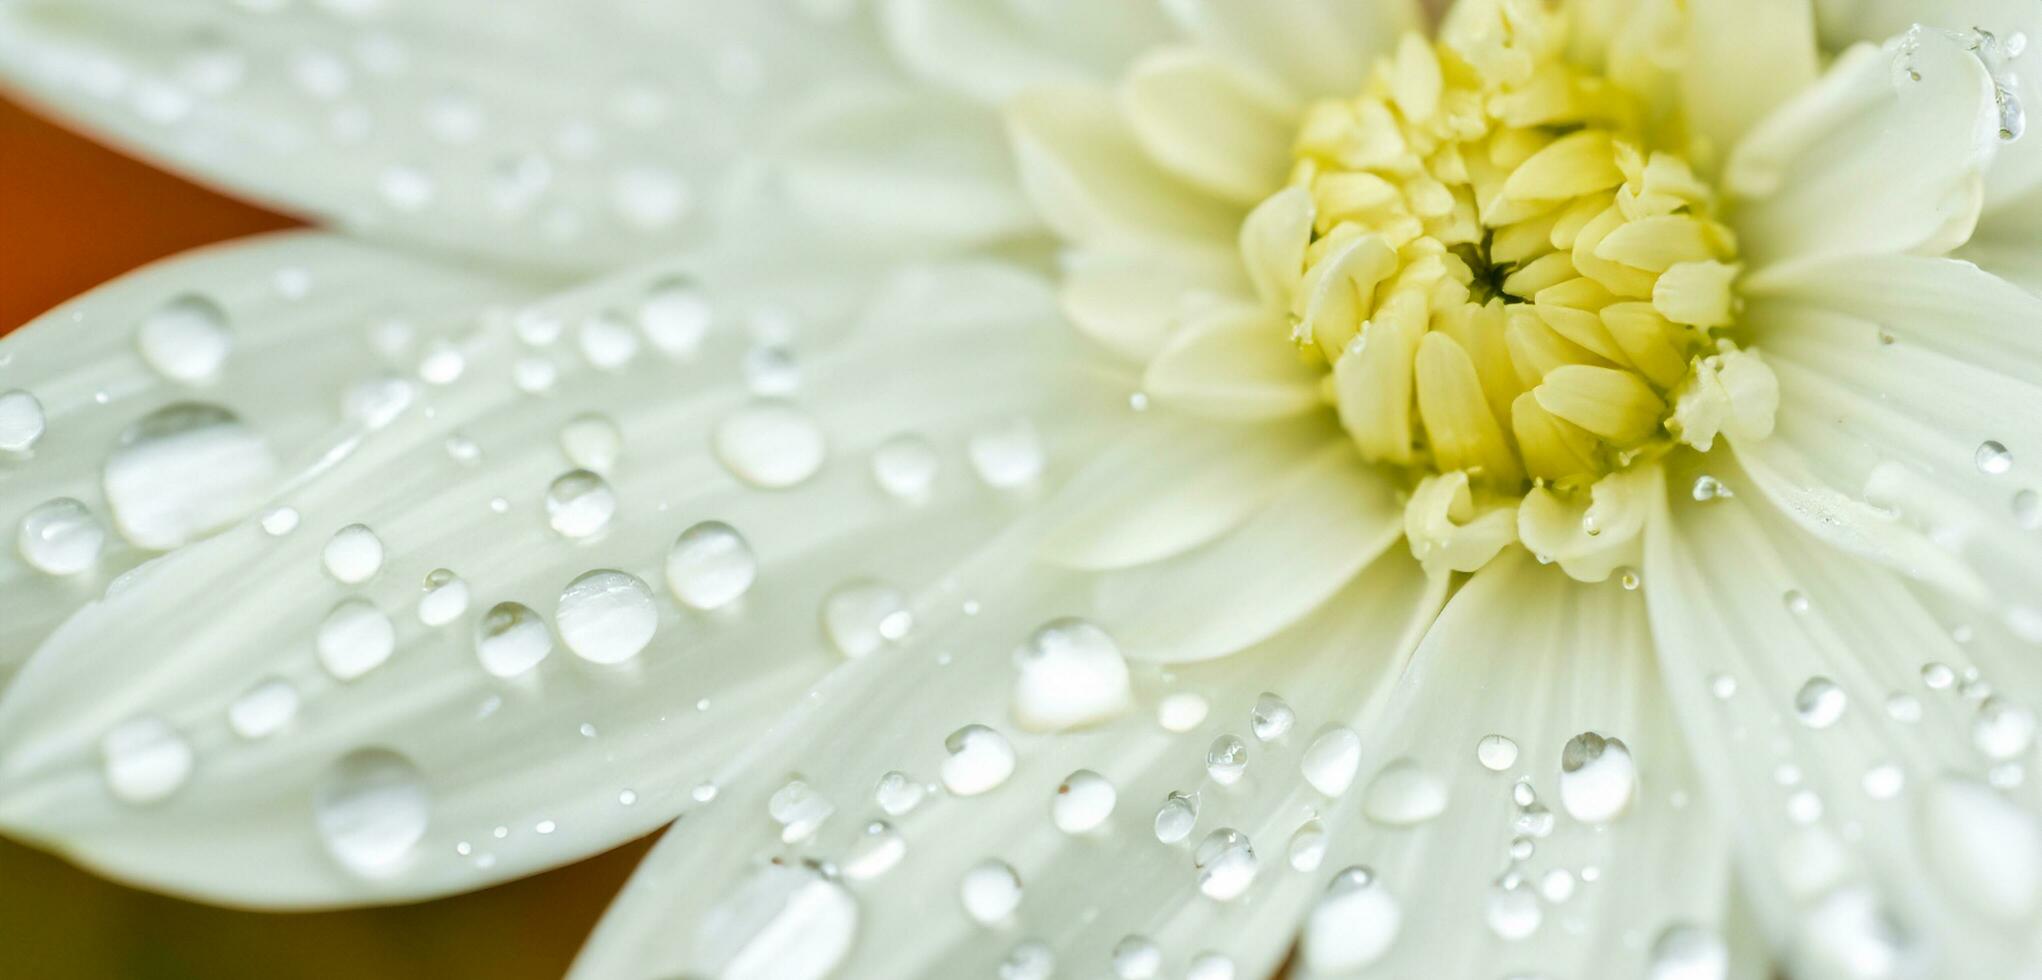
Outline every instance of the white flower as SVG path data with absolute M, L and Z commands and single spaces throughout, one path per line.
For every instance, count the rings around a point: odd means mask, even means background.
M 1268 976 L 1295 948 L 1304 975 L 1634 977 L 2021 977 L 2042 955 L 2042 832 L 2032 765 L 2042 581 L 2042 149 L 2022 138 L 2032 4 L 1745 0 L 1460 0 L 1429 35 L 1413 5 L 1387 0 L 923 0 L 541 5 L 254 0 L 213 8 L 51 0 L 0 5 L 0 72 L 109 138 L 341 229 L 283 235 L 184 256 L 97 290 L 0 345 L 0 490 L 21 531 L 0 569 L 0 827 L 125 881 L 207 900 L 277 909 L 418 900 L 565 864 L 680 818 L 607 915 L 576 968 L 580 976 Z

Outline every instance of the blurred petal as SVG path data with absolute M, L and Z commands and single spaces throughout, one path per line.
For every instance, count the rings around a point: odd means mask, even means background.
M 1420 29 L 1424 21 L 1415 0 L 1163 0 L 1163 4 L 1184 30 L 1214 50 L 1247 60 L 1272 78 L 1281 80 L 1299 97 L 1348 96 L 1361 90 L 1376 59 L 1393 51 L 1403 32 Z
M 1140 52 L 1169 39 L 1170 27 L 1151 3 L 1100 3 L 1082 0 L 881 0 L 885 35 L 896 55 L 907 68 L 937 83 L 988 102 L 1002 102 L 1035 85 L 1111 80 Z

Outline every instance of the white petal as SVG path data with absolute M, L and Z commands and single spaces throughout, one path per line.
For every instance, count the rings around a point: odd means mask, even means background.
M 1972 749 L 1967 731 L 1980 707 L 1964 698 L 1934 664 L 1953 674 L 1972 665 L 1990 682 L 2032 696 L 2037 689 L 2030 653 L 1987 624 L 1966 648 L 1951 638 L 1952 627 L 1890 573 L 1810 542 L 1754 495 L 1699 503 L 1676 500 L 1648 526 L 1645 585 L 1674 715 L 1691 743 L 1708 794 L 1736 819 L 1739 867 L 1756 915 L 1795 975 L 1845 975 L 1839 957 L 1925 976 L 1996 976 L 2036 961 L 2041 869 L 2033 783 L 2003 791 L 1977 786 L 1992 760 Z M 1960 842 L 1984 834 L 2001 835 L 2000 862 L 1981 861 Z
M 1730 156 L 1724 178 L 1726 189 L 1740 201 L 1732 213 L 1744 257 L 1757 270 L 1783 263 L 1831 256 L 1946 251 L 1967 238 L 1979 212 L 1983 176 L 1998 138 L 1992 81 L 1975 56 L 1949 36 L 1923 29 L 1893 43 L 1894 51 L 1859 46 L 1841 56 L 1823 78 L 1753 126 Z
M 1290 144 L 1294 137 L 1297 108 L 1286 93 L 1266 80 L 1196 48 L 1175 48 L 1154 52 L 1137 61 L 1123 84 L 1121 94 L 1130 123 L 1138 139 L 1156 161 L 1177 176 L 1244 206 L 1252 206 L 1282 186 L 1291 163 Z
M 1163 0 L 1163 5 L 1184 29 L 1214 49 L 1247 59 L 1272 78 L 1280 79 L 1301 97 L 1350 96 L 1361 90 L 1376 59 L 1393 51 L 1402 34 L 1423 27 L 1419 5 L 1411 0 Z
M 809 283 L 758 266 L 734 247 L 699 279 L 718 316 L 778 317 L 753 329 L 799 330 L 802 382 L 787 397 L 819 421 L 831 458 L 798 486 L 764 492 L 737 478 L 706 451 L 717 422 L 754 399 L 735 382 L 748 345 L 736 329 L 714 329 L 699 362 L 682 365 L 650 351 L 625 365 L 597 368 L 561 346 L 527 347 L 511 323 L 574 322 L 640 301 L 671 269 L 622 276 L 483 323 L 461 339 L 463 380 L 421 392 L 413 410 L 332 462 L 293 469 L 278 499 L 301 514 L 303 531 L 274 538 L 252 521 L 163 558 L 62 626 L 0 700 L 0 823 L 122 880 L 218 901 L 284 908 L 409 899 L 478 887 L 593 854 L 672 819 L 691 789 L 840 659 L 817 622 L 826 595 L 859 580 L 928 584 L 1007 520 L 1003 499 L 968 476 L 962 447 L 983 431 L 1030 419 L 1051 481 L 1114 429 L 1106 410 L 1127 388 L 1074 376 L 1080 364 L 1054 331 L 1054 304 L 1044 283 L 994 266 L 919 267 L 883 275 L 841 256 Z M 615 569 L 656 584 L 675 536 L 705 518 L 726 521 L 748 538 L 759 569 L 741 601 L 705 614 L 660 601 L 651 645 L 623 663 L 580 640 L 642 636 L 638 620 L 605 634 L 580 617 L 563 650 L 547 628 L 568 584 L 590 569 Z M 571 503 L 605 532 L 567 540 L 541 500 L 572 465 L 557 443 L 560 426 L 593 409 L 614 420 L 624 449 L 601 492 L 578 485 Z M 144 779 L 146 806 L 118 801 L 100 777 L 104 735 L 134 718 L 159 719 L 189 748 L 189 773 L 166 788 Z M 395 624 L 397 650 L 385 663 L 345 683 L 323 672 L 313 656 L 314 627 L 348 595 L 371 601 Z M 875 485 L 868 453 L 904 431 L 939 445 L 940 476 L 917 507 Z M 331 529 L 360 521 L 374 529 L 387 550 L 380 575 L 344 588 L 322 570 L 319 553 Z M 229 731 L 230 704 L 273 676 L 296 687 L 301 705 L 284 731 L 252 741 Z M 458 573 L 473 596 L 467 616 L 427 628 L 414 609 L 433 568 Z M 517 360 L 553 362 L 558 378 L 547 396 L 520 395 L 509 382 Z M 345 381 L 346 359 L 305 362 L 294 391 Z M 882 645 L 909 627 L 889 615 L 875 625 Z M 583 506 L 598 493 L 615 516 Z M 478 649 L 485 628 L 502 641 Z
M 1335 438 L 1257 513 L 1220 538 L 1184 554 L 1154 564 L 1102 574 L 1094 597 L 1102 625 L 1113 632 L 1130 658 L 1172 663 L 1205 660 L 1229 654 L 1277 633 L 1327 599 L 1402 536 L 1402 509 L 1390 476 L 1360 462 L 1351 445 Z
M 1238 252 L 1228 244 L 1212 243 L 1196 247 L 1168 248 L 1148 243 L 1125 247 L 1076 248 L 1067 253 L 1062 283 L 1063 306 L 1072 323 L 1093 339 L 1124 358 L 1145 364 L 1161 349 L 1169 333 L 1183 317 L 1249 291 Z
M 288 484 L 288 474 L 317 470 L 331 453 L 347 451 L 366 429 L 363 419 L 342 414 L 352 384 L 387 375 L 411 376 L 424 347 L 468 327 L 465 319 L 491 304 L 520 302 L 532 287 L 424 259 L 400 256 L 317 233 L 289 233 L 192 253 L 123 277 L 45 315 L 0 343 L 0 389 L 25 391 L 40 405 L 45 421 L 31 454 L 3 458 L 5 547 L 0 553 L 0 673 L 10 674 L 64 617 L 162 548 L 246 518 Z M 180 403 L 216 406 L 237 416 L 270 462 L 237 476 L 217 470 L 221 457 L 193 468 L 161 463 L 134 470 L 140 493 L 116 486 L 129 513 L 109 507 L 104 467 L 124 432 L 149 414 Z M 216 312 L 225 356 L 206 378 L 181 383 L 154 369 L 137 341 L 145 325 L 182 302 L 202 302 Z M 45 500 L 78 500 L 104 534 L 97 556 L 61 577 L 39 571 L 18 546 L 18 524 Z M 403 335 L 406 347 L 388 354 L 377 349 L 375 338 Z M 421 387 L 416 380 L 396 382 L 400 391 Z M 339 525 L 316 530 L 321 539 Z
M 945 86 L 988 102 L 1001 102 L 1037 85 L 1112 80 L 1137 53 L 1168 39 L 1168 26 L 1149 3 L 1101 4 L 1075 0 L 880 0 L 885 35 L 897 57 L 911 70 Z
M 1152 940 L 1173 975 L 1201 953 L 1232 959 L 1239 977 L 1267 975 L 1284 956 L 1300 913 L 1322 888 L 1323 877 L 1286 868 L 1286 841 L 1320 799 L 1296 767 L 1311 731 L 1328 724 L 1367 726 L 1444 591 L 1405 561 L 1385 561 L 1296 629 L 1243 657 L 1177 668 L 1168 688 L 1155 674 L 1137 672 L 1137 695 L 1149 704 L 1170 690 L 1210 697 L 1213 710 L 1202 725 L 1181 734 L 1165 733 L 1146 712 L 1095 731 L 1041 737 L 1011 731 L 1020 765 L 1004 784 L 980 798 L 933 797 L 907 814 L 887 818 L 872 806 L 873 783 L 889 769 L 927 776 L 942 761 L 944 733 L 968 722 L 1007 728 L 1003 659 L 992 649 L 1074 595 L 999 561 L 963 576 L 987 601 L 975 623 L 938 623 L 924 641 L 962 654 L 945 667 L 912 650 L 894 664 L 852 664 L 818 690 L 810 716 L 731 768 L 737 778 L 715 802 L 682 821 L 641 867 L 577 963 L 574 976 L 632 977 L 704 972 L 705 927 L 730 883 L 768 856 L 789 857 L 759 810 L 787 772 L 799 772 L 846 812 L 799 855 L 835 860 L 856 850 L 870 818 L 887 819 L 906 841 L 905 855 L 890 872 L 849 885 L 858 899 L 860 934 L 838 976 L 991 976 L 1015 946 L 1036 941 L 1050 948 L 1059 976 L 1110 975 L 1113 950 L 1131 936 Z M 1243 778 L 1224 788 L 1206 775 L 1206 745 L 1218 734 L 1247 731 L 1250 708 L 1261 690 L 1276 691 L 1294 711 L 1298 726 L 1284 739 L 1254 743 Z M 1247 834 L 1258 862 L 1249 894 L 1228 903 L 1201 896 L 1191 845 L 1220 826 Z M 994 928 L 975 924 L 956 895 L 966 870 L 989 859 L 1011 866 L 1022 885 L 1018 907 Z M 1059 784 L 1082 768 L 1116 786 L 1116 802 L 1103 827 L 1073 835 L 1058 829 L 1051 812 Z M 1159 843 L 1153 828 L 1157 806 L 1175 791 L 1200 793 L 1196 835 L 1177 845 Z
M 1186 322 L 1149 364 L 1143 376 L 1143 389 L 1158 401 L 1186 412 L 1221 419 L 1244 420 L 1274 419 L 1306 413 L 1325 405 L 1319 389 L 1325 372 L 1310 365 L 1290 339 L 1282 316 L 1253 306 L 1213 310 Z
M 1682 78 L 1683 104 L 1695 135 L 1710 140 L 1720 153 L 1736 145 L 1738 138 L 1762 117 L 1815 80 L 1819 68 L 1814 16 L 1805 0 L 1721 0 L 1688 6 Z

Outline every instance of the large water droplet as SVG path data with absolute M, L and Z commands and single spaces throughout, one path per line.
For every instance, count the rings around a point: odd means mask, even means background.
M 1117 791 L 1112 783 L 1096 772 L 1082 769 L 1072 773 L 1059 785 L 1052 803 L 1053 822 L 1063 832 L 1069 834 L 1087 833 L 1103 825 L 1114 809 L 1117 801 Z
M 1017 758 L 1011 743 L 997 731 L 982 725 L 973 724 L 959 729 L 946 738 L 944 745 L 948 755 L 941 764 L 940 776 L 943 784 L 955 796 L 971 796 L 990 791 L 1005 782 L 1016 766 Z
M 1022 895 L 1022 886 L 1017 874 L 1011 866 L 997 859 L 987 859 L 968 870 L 961 881 L 960 894 L 964 908 L 971 918 L 982 925 L 993 925 L 1005 919 L 1018 908 Z
M 318 628 L 315 645 L 321 665 L 337 679 L 344 681 L 358 678 L 379 666 L 394 653 L 396 634 L 391 620 L 368 599 L 352 597 L 341 601 L 329 612 Z
M 914 434 L 903 434 L 889 438 L 874 450 L 871 462 L 874 480 L 883 491 L 897 499 L 910 502 L 924 501 L 930 496 L 939 467 L 939 461 L 934 446 L 924 437 Z
M 824 598 L 821 619 L 825 635 L 836 649 L 848 658 L 857 659 L 874 653 L 889 643 L 903 639 L 912 628 L 913 616 L 907 606 L 907 596 L 899 590 L 885 584 L 866 580 L 858 580 L 841 585 Z
M 1357 732 L 1344 726 L 1335 726 L 1322 731 L 1302 756 L 1300 764 L 1302 775 L 1315 790 L 1329 797 L 1338 797 L 1347 791 L 1357 774 L 1361 756 L 1361 741 Z
M 431 815 L 431 801 L 422 774 L 408 758 L 386 749 L 373 748 L 354 751 L 334 762 L 314 791 L 313 812 L 315 827 L 328 852 L 350 871 L 375 878 L 400 871 L 425 834 Z
M 269 678 L 256 684 L 230 703 L 227 713 L 230 728 L 240 737 L 250 739 L 264 738 L 283 729 L 295 716 L 300 704 L 300 695 L 295 687 L 281 678 Z
M 617 664 L 636 656 L 649 644 L 656 630 L 659 616 L 650 588 L 636 577 L 617 570 L 596 570 L 581 575 L 564 588 L 559 599 L 554 622 L 566 647 L 584 659 L 597 664 Z
M 1050 621 L 1034 631 L 1012 656 L 1019 673 L 1014 687 L 1013 711 L 1020 726 L 1031 731 L 1055 731 L 1098 723 L 1123 713 L 1132 701 L 1129 666 L 1111 637 L 1098 627 L 1081 619 L 1067 618 Z
M 1153 822 L 1155 835 L 1161 843 L 1172 844 L 1185 839 L 1195 826 L 1199 810 L 1199 804 L 1196 796 L 1172 791 L 1158 810 Z
M 832 974 L 848 955 L 855 941 L 859 914 L 856 898 L 842 885 L 807 865 L 765 864 L 702 918 L 695 944 L 703 976 L 757 980 L 819 980 Z
M 550 526 L 559 534 L 570 539 L 583 539 L 597 535 L 606 530 L 617 511 L 618 503 L 614 491 L 602 477 L 588 470 L 574 470 L 560 476 L 551 483 L 543 500 Z
M 1649 957 L 1646 980 L 1723 980 L 1728 976 L 1729 956 L 1727 945 L 1714 931 L 1686 923 L 1676 923 L 1666 926 L 1654 941 Z
M 1838 721 L 1847 707 L 1848 697 L 1842 688 L 1829 678 L 1816 675 L 1807 680 L 1794 696 L 1794 710 L 1801 723 L 1813 729 L 1827 728 Z
M 1394 826 L 1413 825 L 1429 821 L 1444 811 L 1449 801 L 1449 783 L 1413 759 L 1400 758 L 1384 766 L 1370 782 L 1363 800 L 1363 810 L 1368 817 L 1377 823 Z
M 137 331 L 136 342 L 143 359 L 150 367 L 169 380 L 190 384 L 209 381 L 216 377 L 232 349 L 233 337 L 225 311 L 210 299 L 197 295 L 184 295 L 173 299 L 144 316 Z
M 357 584 L 367 581 L 379 572 L 384 561 L 385 549 L 379 537 L 366 525 L 352 524 L 339 529 L 322 549 L 322 561 L 327 572 L 338 581 L 345 584 Z
M 622 450 L 622 432 L 608 416 L 592 412 L 579 415 L 569 420 L 561 429 L 559 437 L 563 452 L 571 463 L 579 468 L 605 475 L 614 469 Z
M 477 624 L 476 647 L 479 660 L 487 672 L 496 677 L 511 677 L 531 669 L 548 656 L 552 649 L 551 633 L 538 613 L 519 603 L 503 601 L 491 608 Z
M 1283 699 L 1274 693 L 1266 692 L 1259 695 L 1250 713 L 1251 731 L 1260 742 L 1271 742 L 1284 738 L 1295 724 L 1297 714 Z
M 29 451 L 42 437 L 46 428 L 46 417 L 40 402 L 31 394 L 22 390 L 0 391 L 0 451 L 21 453 Z
M 1354 867 L 1341 872 L 1315 905 L 1307 920 L 1302 951 L 1304 962 L 1314 973 L 1332 975 L 1351 973 L 1379 960 L 1393 944 L 1401 925 L 1401 908 L 1367 868 Z
M 1240 738 L 1231 734 L 1223 734 L 1215 739 L 1208 748 L 1205 761 L 1208 775 L 1216 784 L 1229 787 L 1239 781 L 1247 767 L 1247 746 Z
M 1559 790 L 1562 808 L 1577 821 L 1592 824 L 1608 822 L 1624 812 L 1634 795 L 1637 782 L 1637 769 L 1627 746 L 1620 739 L 1608 738 L 1593 732 L 1585 732 L 1570 739 L 1563 747 Z
M 470 599 L 468 584 L 451 570 L 440 568 L 429 572 L 425 577 L 418 606 L 418 615 L 421 622 L 428 626 L 439 626 L 452 622 L 466 612 Z
M 103 775 L 111 793 L 123 802 L 134 804 L 152 803 L 170 795 L 186 782 L 194 766 L 195 756 L 190 743 L 164 720 L 153 716 L 142 716 L 127 721 L 110 730 L 101 741 Z
M 126 428 L 103 466 L 103 488 L 116 525 L 124 536 L 140 547 L 161 550 L 176 548 L 197 536 L 223 526 L 252 511 L 268 493 L 278 463 L 267 443 L 226 409 L 206 404 L 182 403 L 160 408 Z
M 1927 853 L 1953 892 L 1980 914 L 2009 922 L 2025 921 L 2042 908 L 2042 827 L 2034 816 L 1989 786 L 1956 776 L 1938 778 L 1924 794 L 1922 825 Z
M 71 498 L 56 498 L 37 505 L 23 517 L 17 539 L 20 553 L 29 564 L 50 575 L 72 575 L 88 570 L 97 562 L 105 541 L 106 531 L 83 503 Z
M 729 525 L 719 521 L 704 521 L 690 527 L 680 535 L 668 553 L 665 570 L 670 590 L 684 605 L 701 610 L 720 608 L 738 599 L 750 588 L 757 574 L 757 561 L 744 537 Z
M 711 442 L 718 459 L 738 478 L 759 488 L 776 489 L 791 487 L 806 481 L 821 468 L 828 450 L 822 429 L 808 414 L 792 406 L 773 402 L 758 402 L 730 413 L 716 425 Z
M 1980 444 L 1974 454 L 1974 461 L 1980 472 L 1989 475 L 2003 475 L 2011 470 L 2013 463 L 2013 456 L 2010 450 L 2000 442 L 1989 440 Z
M 1209 833 L 1194 851 L 1194 864 L 1198 871 L 1198 884 L 1201 892 L 1208 897 L 1221 901 L 1230 901 L 1243 895 L 1252 884 L 1259 870 L 1259 863 L 1248 836 L 1231 828 L 1220 828 Z
M 835 806 L 803 779 L 796 777 L 791 779 L 773 794 L 768 801 L 768 813 L 781 827 L 781 840 L 790 844 L 809 839 L 835 811 Z

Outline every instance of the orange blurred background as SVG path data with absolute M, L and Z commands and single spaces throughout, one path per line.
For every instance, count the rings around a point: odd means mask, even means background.
M 117 977 L 144 980 L 278 980 L 282 978 L 558 978 L 647 845 L 644 839 L 568 868 L 469 895 L 414 906 L 329 913 L 276 915 L 221 910 L 129 889 L 89 875 L 55 858 L 0 839 L 0 920 L 9 939 L 0 959 L 0 975 L 58 980 Z M 199 245 L 295 225 L 297 221 L 219 196 L 76 136 L 4 100 L 0 100 L 0 334 L 12 330 L 66 299 L 149 262 Z

